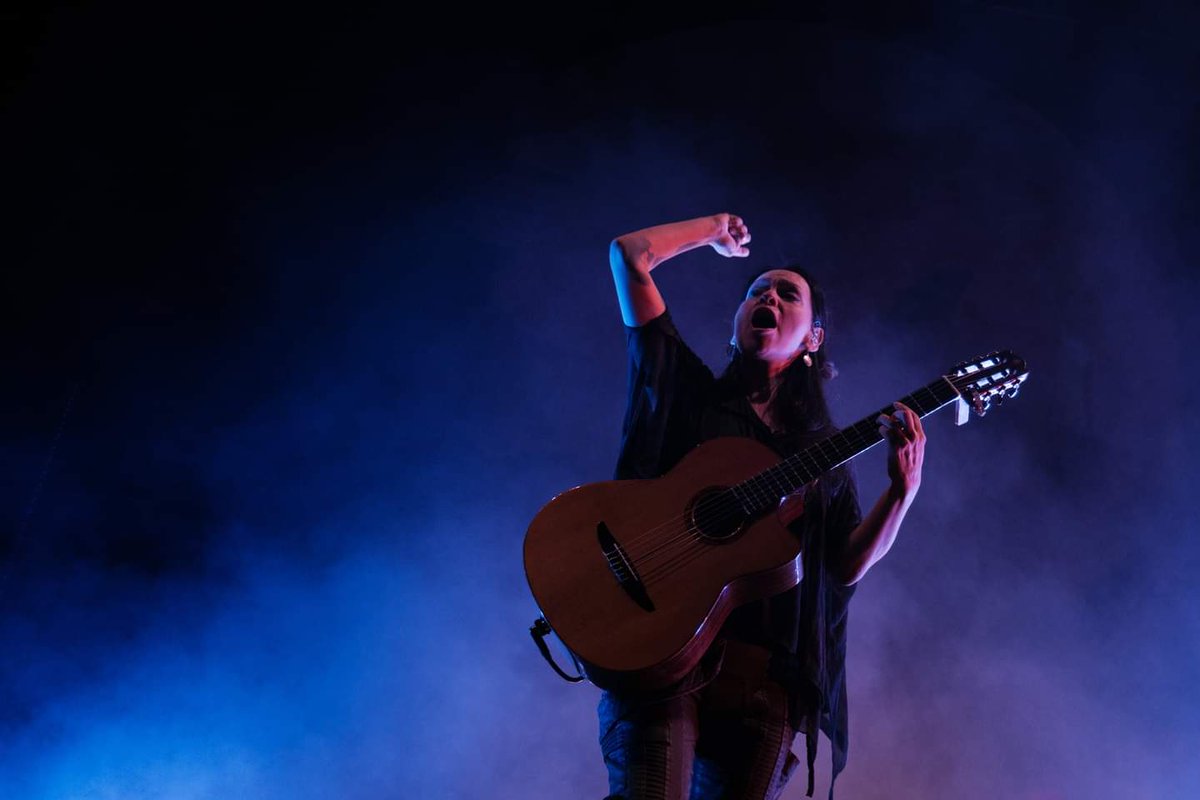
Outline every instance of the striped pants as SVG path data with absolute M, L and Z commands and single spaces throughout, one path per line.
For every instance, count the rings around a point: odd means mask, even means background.
M 769 650 L 731 640 L 727 645 L 719 674 L 709 683 L 696 691 L 666 700 L 648 703 L 605 691 L 599 706 L 600 742 L 609 776 L 609 800 L 774 800 L 778 796 L 799 761 L 789 752 L 795 733 L 788 720 L 787 690 L 767 677 Z

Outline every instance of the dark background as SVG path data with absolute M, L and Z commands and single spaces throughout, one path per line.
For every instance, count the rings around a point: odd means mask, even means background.
M 624 398 L 623 332 L 605 259 L 610 238 L 638 227 L 725 210 L 744 216 L 755 236 L 747 262 L 695 250 L 655 273 L 682 333 L 718 369 L 747 274 L 795 259 L 824 279 L 833 307 L 827 343 L 842 372 L 831 387 L 836 419 L 848 423 L 977 353 L 1008 346 L 1026 357 L 1033 373 L 1020 399 L 963 428 L 931 417 L 924 488 L 893 551 L 861 585 L 851 611 L 850 656 L 851 760 L 838 791 L 848 797 L 1188 797 L 1200 790 L 1199 622 L 1196 375 L 1200 104 L 1199 12 L 1182 4 L 960 3 L 881 10 L 854 4 L 745 4 L 716 11 L 612 4 L 556 8 L 284 9 L 79 4 L 3 11 L 3 482 L 0 497 L 0 796 L 30 798 L 598 797 L 606 792 L 593 718 L 596 690 L 562 685 L 540 661 L 525 632 L 536 611 L 524 585 L 519 544 L 540 504 L 567 487 L 611 476 Z M 856 462 L 865 504 L 885 486 L 882 452 Z

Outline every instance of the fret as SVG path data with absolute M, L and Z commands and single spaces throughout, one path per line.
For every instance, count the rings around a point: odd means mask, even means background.
M 782 497 L 792 493 L 821 475 L 849 461 L 881 442 L 884 437 L 879 433 L 877 420 L 880 415 L 889 415 L 895 412 L 894 406 L 890 405 L 871 414 L 786 458 L 778 464 L 731 488 L 734 496 L 746 513 L 755 513 L 777 504 Z M 946 377 L 942 377 L 927 386 L 901 398 L 901 402 L 923 418 L 959 398 L 959 393 Z

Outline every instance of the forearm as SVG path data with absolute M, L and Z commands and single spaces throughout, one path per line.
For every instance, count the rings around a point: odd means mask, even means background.
M 649 273 L 658 265 L 684 252 L 707 244 L 724 257 L 745 257 L 749 255 L 747 245 L 751 239 L 749 231 L 741 218 L 728 212 L 651 227 L 617 237 L 610 243 L 609 258 L 622 315 L 626 325 L 638 328 L 665 312 L 665 303 Z
M 724 230 L 717 216 L 705 216 L 693 219 L 660 225 L 625 234 L 616 238 L 610 251 L 610 263 L 615 272 L 618 267 L 648 273 L 661 263 L 682 253 L 712 243 Z
M 641 326 L 665 312 L 665 303 L 649 272 L 667 259 L 710 243 L 724 230 L 719 218 L 711 216 L 656 226 L 623 235 L 613 240 L 610 246 L 609 258 L 624 324 L 632 327 Z
M 892 547 L 906 513 L 916 495 L 916 489 L 906 490 L 892 485 L 882 494 L 861 522 L 849 535 L 837 569 L 843 584 L 849 585 L 858 582 L 873 565 L 881 559 Z
M 860 580 L 892 547 L 903 520 L 920 487 L 925 441 L 925 435 L 919 415 L 902 403 L 893 403 L 897 410 L 893 413 L 881 413 L 877 420 L 880 433 L 889 443 L 888 470 L 890 484 L 859 525 L 850 533 L 838 560 L 832 566 L 846 586 Z

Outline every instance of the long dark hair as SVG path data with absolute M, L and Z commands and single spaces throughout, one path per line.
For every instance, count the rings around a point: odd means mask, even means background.
M 822 343 L 817 352 L 811 354 L 812 366 L 807 366 L 801 358 L 796 358 L 784 371 L 781 383 L 772 401 L 772 405 L 776 418 L 786 431 L 793 433 L 824 434 L 835 430 L 824 391 L 825 382 L 837 376 L 837 370 L 828 356 L 826 344 Z M 771 269 L 780 269 L 799 274 L 809 286 L 814 326 L 829 330 L 829 315 L 823 290 L 817 281 L 803 268 L 793 265 L 778 266 L 757 270 L 746 283 L 741 296 L 743 299 L 757 278 Z M 748 360 L 736 346 L 731 345 L 729 362 L 720 379 L 740 386 L 742 374 Z

